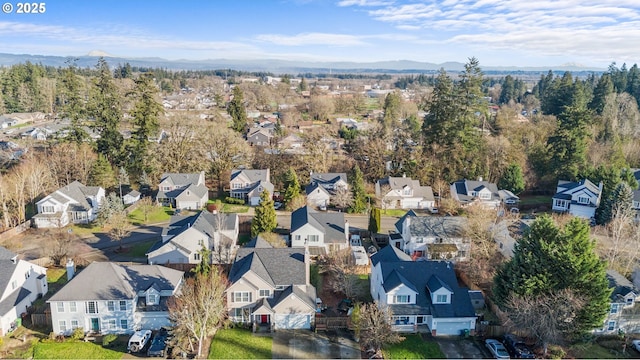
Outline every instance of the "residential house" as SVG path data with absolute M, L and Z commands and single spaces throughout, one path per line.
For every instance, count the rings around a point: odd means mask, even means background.
M 595 332 L 610 333 L 617 333 L 622 330 L 625 333 L 636 333 L 640 332 L 640 319 L 637 315 L 640 309 L 640 290 L 634 286 L 634 284 L 615 270 L 607 270 L 606 274 L 609 284 L 612 289 L 610 309 L 604 324 L 603 328 L 594 330 Z
M 588 179 L 584 179 L 577 182 L 571 182 L 562 180 L 558 181 L 556 193 L 552 199 L 552 210 L 555 212 L 568 213 L 574 216 L 589 219 L 594 219 L 596 210 L 600 204 L 603 183 L 601 181 L 597 186 Z
M 452 198 L 459 202 L 463 207 L 474 203 L 478 203 L 487 208 L 492 209 L 497 209 L 500 205 L 502 200 L 496 184 L 485 181 L 480 176 L 477 181 L 464 179 L 453 182 L 450 186 L 450 191 Z
M 307 198 L 307 204 L 321 209 L 325 209 L 332 202 L 332 198 L 340 188 L 346 190 L 348 189 L 347 177 L 346 173 L 311 173 L 310 178 L 310 184 L 304 188 L 305 190 Z
M 33 226 L 37 228 L 63 227 L 70 223 L 79 224 L 86 224 L 96 219 L 98 211 L 105 197 L 105 191 L 102 187 L 86 186 L 77 181 L 75 181 L 57 190 L 36 203 L 38 213 L 32 219 Z
M 325 210 L 329 205 L 331 201 L 331 195 L 325 188 L 321 186 L 316 183 L 305 186 L 305 190 L 307 205 L 320 209 Z
M 49 137 L 53 134 L 51 130 L 46 128 L 39 128 L 35 127 L 37 128 L 32 128 L 28 130 L 27 130 L 20 134 L 23 139 L 28 138 L 39 141 L 46 141 L 48 137 Z
M 396 248 L 392 246 L 386 246 L 371 257 L 371 267 L 370 286 L 372 298 L 380 305 L 387 305 L 393 313 L 392 324 L 394 330 L 400 332 L 416 332 L 426 330 L 431 332 L 432 336 L 449 335 L 459 335 L 465 333 L 473 334 L 475 329 L 476 321 L 475 311 L 470 298 L 468 289 L 459 286 L 452 263 L 445 261 L 411 261 Z
M 136 190 L 132 190 L 126 194 L 122 197 L 123 203 L 126 205 L 130 205 L 140 200 L 141 194 L 141 193 Z
M 520 198 L 519 197 L 508 190 L 499 190 L 498 193 L 501 200 L 503 204 L 510 206 L 516 205 L 520 200 Z
M 17 144 L 11 141 L 0 141 L 0 158 L 4 158 L 7 160 L 17 160 L 27 152 L 27 148 L 22 148 Z
M 155 330 L 171 325 L 168 313 L 167 300 L 178 292 L 183 280 L 184 272 L 157 265 L 124 265 L 108 262 L 93 262 L 75 276 L 61 289 L 48 300 L 54 333 L 68 335 L 78 328 L 82 328 L 86 332 L 102 334 L 129 334 L 138 329 L 148 329 Z
M 291 247 L 302 247 L 308 245 L 312 255 L 320 255 L 339 250 L 346 249 L 349 245 L 349 226 L 344 217 L 344 213 L 333 213 L 317 212 L 307 205 L 294 211 L 291 215 Z
M 385 209 L 424 209 L 433 208 L 435 204 L 435 200 L 431 186 L 421 186 L 418 180 L 413 180 L 404 175 L 401 177 L 388 177 L 378 180 L 375 185 L 376 197 L 381 200 L 381 207 Z
M 270 330 L 285 329 L 310 329 L 314 324 L 316 309 L 316 288 L 310 284 L 310 255 L 300 248 L 274 248 L 264 240 L 257 238 L 245 247 L 239 249 L 229 274 L 229 280 L 230 284 L 226 291 L 229 317 L 234 323 L 252 324 L 254 331 L 259 327 L 265 327 Z
M 418 216 L 412 209 L 399 219 L 395 224 L 395 229 L 400 236 L 390 239 L 390 245 L 396 247 L 408 254 L 414 259 L 423 258 L 434 260 L 461 260 L 465 259 L 470 249 L 470 243 L 464 238 L 464 230 L 466 223 L 466 218 L 453 216 L 442 217 L 430 216 Z
M 203 246 L 212 251 L 210 262 L 215 263 L 232 263 L 236 249 L 239 231 L 239 219 L 237 214 L 233 213 L 227 214 L 215 212 L 202 211 L 197 214 L 190 216 L 172 216 L 168 225 L 162 231 L 161 239 L 149 249 L 147 254 L 148 264 L 191 264 L 195 265 L 201 262 L 201 251 Z
M 279 140 L 277 144 L 279 148 L 283 150 L 285 153 L 292 154 L 300 154 L 304 153 L 304 140 L 296 134 L 292 133 Z
M 208 189 L 205 184 L 205 179 L 204 170 L 199 173 L 166 173 L 162 175 L 158 188 L 157 201 L 163 204 L 163 206 L 170 206 L 179 209 L 184 209 L 197 210 L 203 208 L 209 199 L 208 194 Z
M 15 329 L 20 325 L 21 315 L 27 312 L 28 307 L 38 298 L 44 295 L 48 292 L 46 273 L 47 269 L 37 265 L 18 258 L 18 255 L 1 246 L 0 249 L 0 336 L 4 336 Z
M 234 198 L 243 199 L 248 202 L 252 206 L 257 206 L 260 201 L 260 194 L 265 190 L 269 191 L 269 193 L 273 195 L 274 189 L 273 185 L 270 181 L 270 170 L 268 169 L 257 170 L 239 169 L 234 169 L 231 174 L 230 187 L 230 196 Z
M 250 128 L 247 134 L 247 140 L 251 146 L 270 146 L 274 137 L 273 129 L 264 128 L 259 126 L 255 126 Z

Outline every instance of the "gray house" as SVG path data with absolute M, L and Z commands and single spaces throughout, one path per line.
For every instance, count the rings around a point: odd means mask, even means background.
M 161 176 L 161 180 L 158 189 L 157 200 L 165 206 L 171 206 L 177 209 L 184 209 L 197 210 L 203 208 L 206 204 L 208 200 L 208 189 L 205 184 L 204 170 L 199 173 L 166 173 Z
M 344 213 L 333 213 L 317 212 L 307 205 L 294 211 L 291 216 L 291 247 L 300 247 L 309 246 L 312 255 L 318 255 L 340 250 L 345 249 L 349 246 L 349 227 L 348 223 L 344 218 Z
M 178 291 L 182 283 L 184 272 L 157 265 L 124 265 L 108 262 L 93 262 L 74 277 L 61 289 L 48 300 L 51 310 L 51 316 L 54 333 L 68 335 L 78 328 L 101 334 L 113 333 L 118 334 L 132 333 L 137 329 L 157 329 L 171 325 L 168 314 L 167 300 Z
M 251 206 L 258 206 L 260 199 L 260 195 L 265 189 L 273 195 L 274 189 L 273 185 L 270 181 L 270 170 L 268 169 L 255 170 L 243 169 L 234 169 L 231 174 L 230 185 L 230 197 L 241 199 L 243 199 L 248 202 Z
M 64 186 L 42 199 L 36 203 L 38 212 L 32 219 L 33 226 L 39 228 L 63 227 L 70 223 L 88 223 L 96 219 L 98 211 L 105 197 L 105 191 L 102 187 L 86 186 L 76 180 L 68 185 Z
M 255 331 L 259 327 L 265 327 L 270 330 L 285 329 L 310 329 L 314 324 L 316 304 L 316 288 L 310 284 L 309 271 L 310 262 L 309 255 L 305 255 L 304 249 L 286 248 L 274 248 L 265 241 L 258 238 L 239 250 L 229 275 L 230 284 L 226 291 L 229 316 L 232 321 L 237 323 L 252 324 Z
M 477 202 L 487 208 L 492 209 L 496 209 L 499 207 L 502 200 L 496 184 L 485 181 L 480 177 L 477 181 L 464 179 L 453 182 L 450 186 L 450 191 L 452 198 L 459 202 L 463 207 L 471 204 Z

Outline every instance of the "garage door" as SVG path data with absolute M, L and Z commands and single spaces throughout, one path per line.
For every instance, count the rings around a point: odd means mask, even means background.
M 311 329 L 310 315 L 300 314 L 290 314 L 288 315 L 275 315 L 275 323 L 276 329 Z
M 460 335 L 463 329 L 468 329 L 468 322 L 438 322 L 436 329 L 436 335 Z
M 585 218 L 589 218 L 593 216 L 593 208 L 576 205 L 572 205 L 570 210 L 571 214 L 577 217 Z

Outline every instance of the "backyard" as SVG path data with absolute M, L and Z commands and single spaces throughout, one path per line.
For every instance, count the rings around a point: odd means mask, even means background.
M 211 343 L 208 359 L 272 359 L 272 350 L 273 338 L 269 336 L 254 336 L 250 330 L 241 328 L 231 328 L 218 330 Z
M 406 335 L 404 340 L 399 343 L 387 346 L 383 351 L 385 359 L 442 359 L 446 358 L 444 354 L 437 343 L 424 339 L 419 335 Z

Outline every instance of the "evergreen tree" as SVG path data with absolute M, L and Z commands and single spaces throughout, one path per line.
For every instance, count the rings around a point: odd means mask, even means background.
M 158 102 L 156 98 L 158 90 L 154 83 L 153 74 L 147 73 L 139 76 L 135 81 L 135 88 L 130 96 L 135 99 L 134 107 L 131 112 L 132 120 L 135 128 L 132 134 L 130 154 L 128 168 L 135 174 L 140 173 L 142 165 L 145 160 L 149 143 L 149 138 L 157 135 L 159 117 L 163 110 L 162 105 Z
M 97 67 L 98 74 L 94 81 L 90 99 L 89 114 L 95 120 L 93 126 L 100 136 L 96 143 L 98 153 L 103 155 L 110 162 L 119 166 L 122 161 L 123 151 L 123 137 L 118 128 L 122 118 L 122 114 L 121 99 L 113 79 L 112 74 L 107 63 L 104 58 L 100 58 Z
M 585 109 L 573 107 L 568 107 L 563 113 L 558 116 L 558 127 L 547 142 L 547 146 L 550 156 L 550 162 L 548 168 L 553 170 L 558 179 L 568 180 L 572 181 L 576 179 L 579 173 L 586 169 L 587 165 L 586 158 L 588 129 L 587 126 L 591 120 L 589 112 Z
M 442 68 L 437 78 L 435 86 L 432 94 L 432 98 L 428 106 L 428 110 L 424 120 L 422 129 L 425 143 L 428 147 L 430 145 L 438 148 L 452 146 L 456 141 L 456 100 L 454 94 L 454 89 L 452 80 Z
M 524 191 L 525 187 L 524 177 L 523 176 L 521 167 L 517 164 L 510 164 L 505 170 L 503 174 L 498 183 L 498 188 L 508 190 L 517 195 L 523 191 Z
M 304 76 L 303 76 L 299 85 L 299 90 L 302 91 L 307 91 L 308 89 L 308 85 Z
M 193 272 L 204 276 L 208 276 L 211 271 L 211 251 L 205 246 L 203 244 L 201 249 L 198 253 L 200 254 L 200 258 L 201 260 L 192 271 Z
M 75 64 L 69 64 L 67 68 L 62 71 L 61 86 L 61 116 L 66 119 L 70 120 L 69 134 L 67 139 L 78 144 L 82 143 L 89 138 L 88 134 L 82 127 L 82 119 L 85 117 L 86 107 L 82 94 L 82 84 L 77 74 L 77 70 Z
M 585 304 L 579 311 L 567 336 L 583 334 L 595 328 L 601 327 L 609 308 L 610 291 L 605 272 L 606 268 L 605 263 L 601 261 L 595 251 L 595 241 L 591 239 L 589 225 L 581 219 L 573 218 L 562 228 L 558 227 L 550 216 L 546 215 L 535 220 L 531 227 L 515 245 L 513 258 L 499 267 L 494 280 L 494 294 L 498 305 L 504 309 L 510 297 L 535 296 L 544 296 L 560 290 L 569 289 L 586 300 Z
M 632 204 L 633 204 L 633 190 L 624 182 L 617 183 L 617 185 L 608 197 L 602 201 L 601 210 L 598 215 L 597 219 L 599 224 L 606 224 L 611 221 L 615 211 L 620 216 L 624 215 L 631 219 L 634 211 Z
M 381 212 L 379 208 L 372 208 L 370 211 L 368 230 L 372 233 L 379 233 L 380 231 L 381 219 Z
M 402 102 L 401 97 L 399 92 L 395 91 L 386 95 L 384 104 L 383 108 L 384 114 L 383 119 L 383 126 L 388 134 L 392 130 L 398 128 L 401 114 L 401 110 Z
M 285 176 L 285 183 L 284 181 L 285 188 L 285 192 L 283 198 L 285 204 L 289 204 L 293 199 L 300 195 L 300 186 L 297 175 L 293 168 L 290 166 Z
M 242 91 L 239 86 L 235 86 L 233 90 L 233 99 L 229 103 L 228 108 L 228 112 L 231 117 L 233 121 L 232 128 L 238 132 L 243 133 L 245 129 L 247 122 L 246 110 L 244 103 L 244 96 Z
M 600 78 L 593 92 L 593 97 L 589 105 L 589 109 L 593 110 L 596 114 L 601 115 L 605 106 L 606 102 L 607 96 L 614 92 L 614 87 L 613 83 L 609 74 L 603 74 Z
M 251 225 L 251 236 L 254 237 L 263 232 L 272 232 L 277 226 L 277 219 L 273 200 L 268 190 L 263 190 L 260 196 L 260 203 L 255 209 L 255 213 Z
M 357 164 L 356 164 L 350 176 L 351 182 L 350 186 L 353 194 L 353 202 L 349 210 L 354 213 L 361 213 L 365 211 L 367 207 L 367 196 L 365 191 L 364 180 L 362 172 Z
M 90 185 L 95 186 L 99 186 L 105 189 L 109 189 L 113 187 L 117 184 L 116 176 L 114 171 L 111 165 L 104 155 L 99 154 L 97 160 L 93 164 L 90 171 L 89 180 Z

